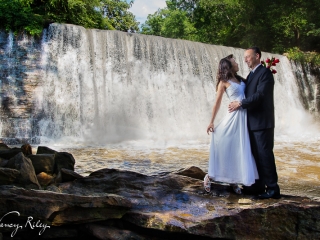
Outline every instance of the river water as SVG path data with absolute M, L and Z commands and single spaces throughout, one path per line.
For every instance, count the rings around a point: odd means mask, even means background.
M 196 142 L 183 145 L 161 146 L 154 147 L 152 144 L 143 142 L 128 142 L 120 144 L 115 144 L 97 147 L 90 146 L 86 147 L 64 147 L 60 144 L 53 144 L 48 146 L 56 150 L 70 152 L 76 160 L 75 171 L 83 176 L 87 176 L 92 172 L 104 168 L 111 168 L 138 172 L 144 174 L 150 175 L 165 172 L 170 172 L 190 166 L 197 166 L 206 172 L 208 167 L 209 149 L 209 136 L 207 142 L 200 143 Z M 283 194 L 303 196 L 320 199 L 320 140 L 298 141 L 292 141 L 276 140 L 274 150 L 280 186 Z

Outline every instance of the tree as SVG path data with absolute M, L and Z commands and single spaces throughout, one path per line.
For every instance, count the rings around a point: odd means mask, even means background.
M 177 1 L 167 1 L 168 8 L 163 9 L 159 9 L 156 13 L 148 15 L 146 23 L 142 25 L 142 33 L 152 35 L 164 36 L 165 37 L 183 39 L 192 40 L 196 40 L 196 30 L 193 25 L 188 16 L 188 13 L 184 10 L 180 9 L 176 7 Z
M 128 10 L 132 5 L 134 1 L 132 0 L 128 3 L 124 0 L 101 0 L 100 3 L 100 12 L 102 12 L 105 24 L 107 25 L 111 25 L 114 29 L 118 30 L 122 30 L 125 31 L 129 29 L 133 29 L 137 31 L 139 30 L 138 24 L 140 24 L 135 20 L 135 16 L 130 12 Z
M 291 48 L 299 48 L 305 51 L 315 50 L 320 51 L 320 14 L 317 13 L 320 8 L 320 1 L 316 0 L 305 1 L 303 0 L 288 0 L 276 1 L 254 0 L 171 0 L 166 2 L 167 7 L 163 9 L 159 9 L 155 14 L 149 15 L 147 20 L 142 29 L 142 33 L 170 37 L 193 40 L 213 44 L 218 44 L 231 46 L 245 48 L 255 45 L 266 51 L 281 53 Z
M 138 30 L 138 23 L 132 13 L 128 11 L 134 1 L 128 3 L 124 0 L 0 0 L 0 28 L 7 30 L 11 30 L 15 32 L 24 31 L 33 35 L 40 35 L 44 26 L 52 22 L 64 23 L 80 25 L 86 28 L 111 29 L 124 30 L 130 28 Z
M 158 11 L 153 14 L 149 14 L 145 23 L 141 25 L 141 33 L 149 35 L 162 36 L 162 34 L 161 30 L 164 20 L 166 16 L 165 11 L 166 13 L 166 9 L 159 9 Z
M 4 29 L 4 30 L 8 31 L 12 30 L 12 31 L 16 32 L 26 27 L 27 32 L 33 35 L 39 35 L 42 31 L 42 27 L 44 23 L 44 19 L 39 15 L 34 13 L 30 3 L 30 1 L 14 0 L 0 0 L 0 28 Z
M 199 33 L 198 37 L 199 41 L 207 43 L 229 45 L 233 46 L 237 41 L 233 40 L 237 35 L 239 28 L 241 29 L 242 22 L 241 17 L 242 17 L 242 13 L 241 9 L 236 1 L 210 1 L 200 0 L 194 12 L 194 18 L 195 26 Z

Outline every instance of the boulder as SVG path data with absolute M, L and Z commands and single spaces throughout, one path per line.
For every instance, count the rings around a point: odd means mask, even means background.
M 14 216 L 16 221 L 19 221 L 30 216 L 34 219 L 38 220 L 51 226 L 57 226 L 95 222 L 110 219 L 120 219 L 131 207 L 131 201 L 119 195 L 102 192 L 99 194 L 88 195 L 66 194 L 58 193 L 50 191 L 38 190 L 30 190 L 19 187 L 7 186 L 0 186 L 0 215 L 2 216 L 11 211 L 15 211 L 19 212 L 20 216 Z
M 30 216 L 51 226 L 62 226 L 56 232 L 61 231 L 71 239 L 80 239 L 84 236 L 88 239 L 197 239 L 201 240 L 208 239 L 318 239 L 320 230 L 320 200 L 304 197 L 283 195 L 280 199 L 259 200 L 250 195 L 238 195 L 234 193 L 229 185 L 212 184 L 211 193 L 206 193 L 203 188 L 203 180 L 181 175 L 174 172 L 149 176 L 133 172 L 114 169 L 102 169 L 92 173 L 88 176 L 55 185 L 48 186 L 47 191 L 31 190 L 5 185 L 0 186 L 0 216 L 10 211 L 17 211 L 21 214 L 11 221 L 13 221 Z M 190 168 L 188 168 L 179 172 L 189 172 Z M 29 236 L 24 232 L 22 236 Z M 89 237 L 85 235 L 84 230 Z
M 56 165 L 55 173 L 58 174 L 62 167 L 63 168 L 68 169 L 74 171 L 75 160 L 72 154 L 65 152 L 58 152 L 45 146 L 39 146 L 36 154 L 55 154 L 54 161 Z
M 8 160 L 12 158 L 19 153 L 21 153 L 22 149 L 21 151 L 21 148 L 10 148 L 12 149 L 8 149 L 0 150 L 0 158 L 6 159 Z
M 20 175 L 20 173 L 19 171 L 15 169 L 5 168 L 0 167 L 0 185 L 14 184 L 12 183 L 16 182 Z
M 8 150 L 11 148 L 9 147 L 5 144 L 1 142 L 0 145 L 0 150 Z
M 56 154 L 55 152 L 54 160 L 56 165 L 56 169 L 55 173 L 57 174 L 62 168 L 67 169 L 73 171 L 74 171 L 75 160 L 72 154 L 65 152 L 57 152 Z
M 50 228 L 46 229 L 44 233 L 41 235 L 42 239 L 79 239 L 80 237 L 77 229 L 76 228 L 60 227 L 55 227 L 51 226 Z M 89 240 L 88 237 L 87 239 Z
M 73 180 L 82 178 L 84 177 L 79 174 L 73 171 L 68 169 L 62 168 L 61 171 L 61 180 L 62 182 L 75 181 Z
M 122 218 L 123 222 L 127 222 L 139 228 L 165 232 L 169 234 L 179 234 L 205 238 L 228 239 L 283 239 L 294 238 L 315 239 L 320 231 L 320 202 L 304 197 L 287 196 L 283 195 L 281 199 L 259 200 L 250 195 L 236 195 L 228 185 L 212 184 L 212 191 L 207 195 L 203 189 L 203 181 L 196 179 L 172 173 L 161 175 L 148 176 L 137 173 L 112 169 L 102 169 L 92 173 L 87 177 L 71 182 L 58 184 L 61 193 L 81 195 L 100 195 L 104 193 L 113 193 L 122 196 L 132 202 L 132 208 Z
M 88 224 L 87 223 L 86 228 L 92 235 L 98 239 L 102 239 L 102 240 L 106 239 L 111 240 L 125 240 L 130 239 L 141 240 L 145 240 L 150 239 L 143 236 L 129 230 L 121 229 L 111 226 L 107 226 L 99 224 Z
M 54 150 L 45 146 L 38 146 L 36 154 L 55 154 L 57 151 Z
M 25 144 L 21 146 L 21 150 L 25 156 L 28 156 L 32 154 L 32 148 L 30 144 Z
M 0 158 L 0 167 L 6 167 L 7 165 L 9 160 L 4 159 Z
M 20 172 L 20 176 L 18 180 L 21 185 L 27 188 L 37 189 L 41 189 L 37 179 L 34 168 L 30 159 L 24 156 L 22 152 L 21 152 L 9 160 L 10 164 L 14 163 L 14 168 Z
M 42 172 L 44 172 L 48 174 L 53 174 L 55 170 L 55 159 L 54 161 L 55 155 L 53 154 L 38 154 L 34 155 L 29 155 L 28 157 L 31 161 L 35 170 L 35 173 L 38 174 Z
M 203 180 L 206 174 L 203 170 L 199 168 L 194 166 L 190 166 L 190 167 L 183 168 L 179 170 L 172 172 L 175 174 L 186 176 L 197 179 L 202 180 Z
M 54 178 L 53 176 L 48 174 L 44 172 L 40 172 L 42 173 L 37 174 L 37 176 L 36 176 L 38 181 L 41 186 L 47 186 L 51 184 L 52 182 L 53 184 Z

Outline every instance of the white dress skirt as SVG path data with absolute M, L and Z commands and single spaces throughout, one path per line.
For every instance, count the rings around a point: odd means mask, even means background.
M 251 149 L 247 125 L 247 110 L 241 108 L 238 110 L 227 114 L 222 120 L 214 129 L 210 146 L 209 165 L 208 174 L 211 180 L 219 182 L 234 184 L 241 184 L 247 186 L 251 185 L 259 178 L 254 158 L 252 154 Z M 242 82 L 238 84 L 232 81 L 228 81 L 231 85 L 226 90 L 226 92 L 230 101 L 239 101 L 245 98 L 244 89 L 245 91 L 245 83 Z

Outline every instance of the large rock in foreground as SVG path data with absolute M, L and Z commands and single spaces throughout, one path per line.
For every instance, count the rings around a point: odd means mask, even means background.
M 28 190 L 11 187 L 1 186 L 0 213 L 3 215 L 11 211 L 17 211 L 22 215 L 14 219 L 32 216 L 44 223 L 50 224 L 51 228 L 46 230 L 47 235 L 54 230 L 68 229 L 63 232 L 75 238 L 71 239 L 79 239 L 86 234 L 91 236 L 95 239 L 176 239 L 180 238 L 191 239 L 318 239 L 320 231 L 320 202 L 306 198 L 290 196 L 283 196 L 278 200 L 257 200 L 252 196 L 240 196 L 233 193 L 228 186 L 214 185 L 211 194 L 204 194 L 201 180 L 173 173 L 152 176 L 148 176 L 132 172 L 109 169 L 103 169 L 92 173 L 87 177 L 77 179 L 71 182 L 62 183 L 55 187 L 49 187 L 50 191 Z M 20 234 L 20 238 L 25 239 Z
M 20 174 L 19 178 L 17 178 L 19 185 L 28 188 L 36 189 L 40 189 L 41 188 L 37 179 L 33 165 L 30 159 L 24 156 L 25 155 L 21 151 L 9 160 L 7 165 L 8 165 L 14 169 L 19 170 Z

